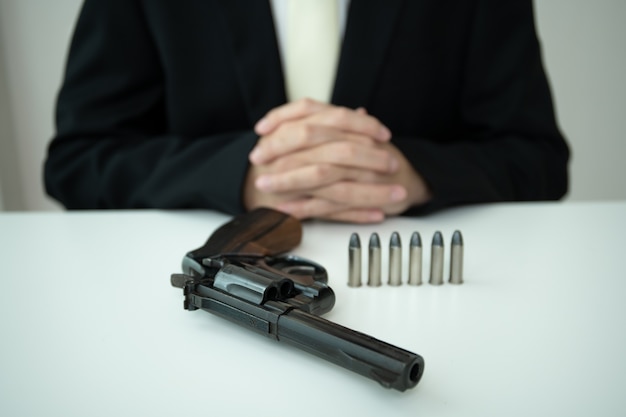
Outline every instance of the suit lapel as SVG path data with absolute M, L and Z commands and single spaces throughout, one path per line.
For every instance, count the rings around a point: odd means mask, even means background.
M 395 22 L 400 12 L 404 0 L 352 0 L 350 6 L 332 100 L 333 103 L 353 108 L 367 105 L 374 86 L 395 26 Z
M 257 121 L 269 110 L 284 103 L 286 98 L 281 64 L 269 1 L 219 0 L 222 9 L 230 32 L 226 41 L 232 41 L 235 65 L 245 103 L 252 123 Z
M 255 122 L 271 109 L 286 102 L 286 95 L 282 68 L 269 1 L 218 0 L 230 31 L 228 41 L 232 42 L 233 57 L 242 92 L 248 111 L 251 123 Z M 404 0 L 351 0 L 332 99 L 333 103 L 354 108 L 367 105 L 378 75 L 399 14 Z

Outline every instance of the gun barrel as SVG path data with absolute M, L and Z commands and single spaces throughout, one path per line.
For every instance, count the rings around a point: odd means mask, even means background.
M 278 340 L 295 346 L 306 351 L 378 382 L 386 388 L 392 388 L 402 391 L 414 387 L 420 380 L 424 370 L 424 361 L 421 356 L 353 330 L 300 310 L 294 309 L 280 316 L 277 325 L 277 336 Z
M 337 324 L 281 301 L 269 301 L 262 305 L 257 304 L 206 285 L 190 284 L 190 287 L 185 286 L 185 308 L 191 310 L 199 308 L 222 317 L 260 334 L 294 346 L 378 382 L 385 387 L 404 391 L 417 385 L 424 371 L 424 361 L 422 357 L 414 353 L 379 340 L 367 335 Z

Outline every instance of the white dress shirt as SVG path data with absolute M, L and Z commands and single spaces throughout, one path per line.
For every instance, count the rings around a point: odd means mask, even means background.
M 272 13 L 273 15 L 280 55 L 284 58 L 284 52 L 286 49 L 287 25 L 289 24 L 287 17 L 288 0 L 270 0 Z M 337 39 L 338 43 L 342 41 L 345 30 L 350 0 L 338 0 L 339 14 L 338 12 L 339 20 L 339 26 L 341 39 Z

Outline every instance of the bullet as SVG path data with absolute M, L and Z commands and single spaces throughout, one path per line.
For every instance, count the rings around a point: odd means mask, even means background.
M 390 239 L 389 252 L 389 275 L 388 284 L 392 286 L 400 286 L 402 283 L 402 250 L 400 236 L 397 232 L 393 232 Z
M 429 283 L 432 285 L 442 285 L 444 281 L 443 280 L 443 271 L 444 251 L 444 247 L 443 238 L 441 232 L 437 230 L 433 237 L 431 248 L 431 266 Z
M 460 231 L 456 230 L 453 234 L 451 242 L 450 270 L 449 283 L 458 285 L 463 283 L 463 239 Z
M 381 248 L 380 241 L 379 237 L 377 233 L 373 233 L 370 237 L 369 244 L 369 257 L 368 280 L 368 286 L 372 286 L 374 287 L 381 286 L 382 283 L 381 278 Z
M 357 233 L 353 233 L 350 238 L 349 245 L 349 271 L 348 286 L 353 287 L 361 287 L 361 247 L 359 235 Z
M 409 272 L 408 285 L 422 285 L 422 246 L 421 237 L 418 232 L 414 232 L 411 237 L 409 249 Z

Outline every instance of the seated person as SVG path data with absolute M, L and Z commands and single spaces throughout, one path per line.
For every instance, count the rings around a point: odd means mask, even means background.
M 449 206 L 490 202 L 559 199 L 567 192 L 569 149 L 557 125 L 534 24 L 532 1 L 468 0 L 339 0 L 338 51 L 329 92 L 318 97 L 295 92 L 289 81 L 295 74 L 284 46 L 298 36 L 287 32 L 290 3 L 283 1 L 218 0 L 194 1 L 85 0 L 74 34 L 56 112 L 57 132 L 49 147 L 45 168 L 46 192 L 69 209 L 144 208 L 207 208 L 235 214 L 261 206 L 273 207 L 301 218 L 319 218 L 353 222 L 379 222 L 387 216 L 426 214 Z

